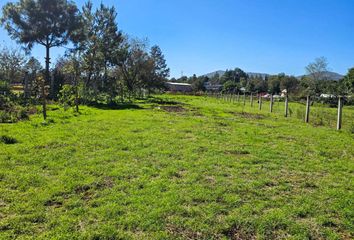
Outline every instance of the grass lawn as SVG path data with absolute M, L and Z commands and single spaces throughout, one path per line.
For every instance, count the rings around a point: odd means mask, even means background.
M 143 102 L 118 109 L 83 107 L 79 115 L 51 106 L 48 124 L 43 124 L 40 116 L 32 116 L 30 120 L 12 124 L 0 124 L 0 136 L 12 137 L 19 142 L 12 144 L 4 144 L 9 140 L 2 137 L 0 144 L 0 239 L 39 239 L 354 239 L 354 136 L 347 128 L 339 132 L 328 126 L 313 126 L 293 117 L 285 119 L 275 104 L 276 113 L 268 114 L 268 104 L 261 113 L 256 105 L 252 108 L 204 97 L 171 96 L 165 95 L 147 102 Z M 345 127 L 353 122 L 354 110 L 349 108 L 344 111 Z

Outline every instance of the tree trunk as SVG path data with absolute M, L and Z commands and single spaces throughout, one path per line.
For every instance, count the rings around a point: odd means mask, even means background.
M 42 101 L 43 117 L 45 121 L 47 117 L 46 108 L 46 98 L 45 93 L 46 95 L 45 90 L 45 79 L 43 79 L 42 82 L 41 90 L 42 92 Z
M 49 71 L 50 59 L 50 47 L 48 46 L 46 46 L 46 54 L 45 63 L 46 67 L 45 72 L 45 81 L 43 81 L 42 88 L 42 96 L 43 104 L 42 102 L 43 110 L 43 117 L 45 121 L 47 117 L 46 106 L 46 94 L 45 87 L 46 83 L 50 83 L 50 75 Z

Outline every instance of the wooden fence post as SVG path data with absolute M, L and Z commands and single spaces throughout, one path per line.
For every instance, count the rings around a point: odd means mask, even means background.
M 273 94 L 271 94 L 270 101 L 270 113 L 274 112 L 273 111 Z
M 259 110 L 263 109 L 262 108 L 262 98 L 260 94 L 259 96 Z
M 288 94 L 286 94 L 285 103 L 285 117 L 288 117 Z
M 337 130 L 340 130 L 342 127 L 342 112 L 343 104 L 342 97 L 339 97 L 338 102 L 338 109 L 337 124 Z
M 246 92 L 244 92 L 243 103 L 244 107 L 246 104 Z
M 308 123 L 309 121 L 310 107 L 310 96 L 307 96 L 306 109 L 305 122 Z
M 253 106 L 253 93 L 251 93 L 250 100 L 250 104 L 252 108 Z
M 238 92 L 237 100 L 239 103 L 240 99 L 240 93 Z

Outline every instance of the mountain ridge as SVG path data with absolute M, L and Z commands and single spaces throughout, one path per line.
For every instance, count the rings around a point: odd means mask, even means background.
M 331 80 L 338 81 L 344 77 L 344 75 L 334 72 L 331 71 L 327 71 L 328 78 Z M 262 73 L 254 72 L 246 72 L 250 77 L 261 76 L 264 80 L 265 76 L 270 76 L 275 74 Z M 218 74 L 221 76 L 227 71 L 221 70 L 216 70 L 218 71 L 211 72 L 203 75 L 201 76 L 206 76 L 210 78 L 214 77 L 217 73 Z M 305 74 L 304 75 L 294 76 L 299 79 L 300 79 L 305 76 L 310 76 Z

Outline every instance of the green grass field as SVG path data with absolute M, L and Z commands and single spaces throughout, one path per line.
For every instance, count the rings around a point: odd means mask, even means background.
M 305 124 L 300 119 L 300 105 L 291 105 L 292 117 L 286 119 L 282 115 L 281 105 L 275 105 L 275 114 L 269 114 L 267 104 L 260 113 L 257 108 L 224 102 L 213 98 L 164 95 L 135 105 L 127 105 L 117 109 L 82 107 L 80 115 L 51 105 L 48 122 L 43 124 L 40 115 L 32 116 L 30 120 L 12 124 L 0 124 L 0 179 L 0 239 L 239 239 L 354 239 L 354 136 L 351 132 L 351 126 L 354 116 L 354 109 L 345 107 L 343 131 L 336 131 L 331 124 Z M 324 113 L 337 111 L 323 108 Z

